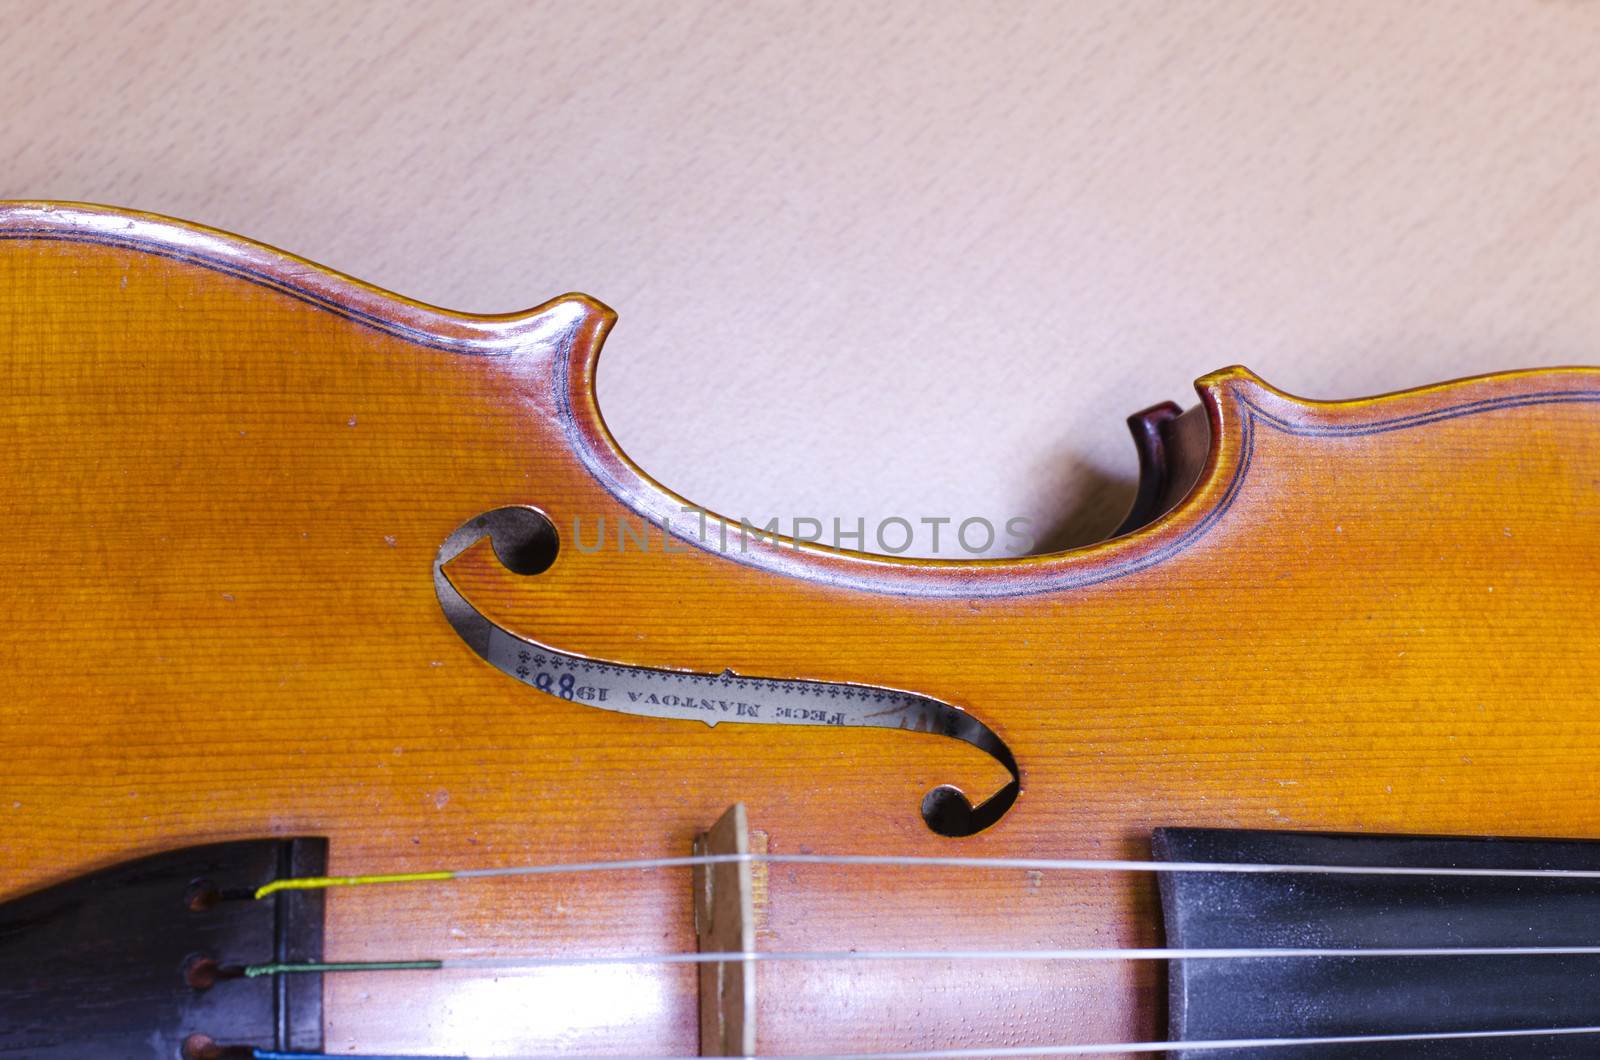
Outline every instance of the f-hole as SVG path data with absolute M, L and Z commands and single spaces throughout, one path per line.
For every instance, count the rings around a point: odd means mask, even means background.
M 544 573 L 554 564 L 560 549 L 559 536 L 553 523 L 542 511 L 526 506 L 512 506 L 494 510 L 481 517 L 490 528 L 491 545 L 501 564 L 514 573 L 524 576 L 534 576 Z

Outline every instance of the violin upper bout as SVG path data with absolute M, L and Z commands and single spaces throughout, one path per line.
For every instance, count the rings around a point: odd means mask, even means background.
M 261 303 L 242 296 L 250 287 L 276 292 L 322 313 L 345 320 L 370 333 L 390 335 L 417 346 L 466 354 L 510 357 L 533 364 L 576 350 L 576 365 L 591 367 L 600 342 L 617 317 L 612 310 L 586 294 L 569 293 L 524 310 L 499 314 L 463 313 L 437 307 L 380 288 L 260 242 L 205 226 L 142 212 L 90 203 L 0 202 L 0 256 L 11 268 L 29 271 L 42 294 L 49 295 L 53 271 L 60 286 L 70 281 L 59 266 L 79 271 L 106 265 L 131 311 L 150 324 L 150 311 L 132 305 L 142 292 L 129 289 L 138 279 L 133 263 L 142 258 L 155 281 L 167 286 L 165 311 L 178 318 L 187 309 L 181 296 L 236 291 L 239 314 L 267 316 Z

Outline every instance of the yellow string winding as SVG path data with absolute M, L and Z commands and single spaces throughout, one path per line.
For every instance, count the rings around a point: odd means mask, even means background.
M 452 871 L 429 871 L 427 872 L 329 877 L 305 877 L 274 880 L 258 888 L 254 893 L 255 899 L 263 899 L 281 891 L 300 890 L 315 890 L 340 887 L 382 884 L 445 881 L 455 879 L 457 874 Z

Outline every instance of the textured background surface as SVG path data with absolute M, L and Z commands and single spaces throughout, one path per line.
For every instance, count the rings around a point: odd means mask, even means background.
M 1600 3 L 1517 0 L 1315 3 L 811 4 L 714 11 L 711 4 L 619 5 L 605 10 L 511 3 L 393 5 L 1 2 L 1 197 L 83 198 L 177 215 L 256 237 L 410 296 L 464 310 L 507 311 L 581 288 L 622 314 L 601 368 L 601 401 L 619 441 L 654 477 L 713 509 L 758 520 L 1029 516 L 1049 544 L 1086 540 L 1114 525 L 1131 496 L 1135 464 L 1121 418 L 1164 397 L 1190 403 L 1194 376 L 1239 361 L 1287 390 L 1318 397 L 1353 396 L 1506 367 L 1600 362 Z

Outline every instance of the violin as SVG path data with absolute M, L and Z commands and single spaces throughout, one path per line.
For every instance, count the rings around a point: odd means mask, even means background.
M 1521 370 L 1356 401 L 1300 400 L 1235 367 L 1201 377 L 1194 409 L 1162 404 L 1132 418 L 1142 471 L 1136 510 L 1113 539 L 1059 553 L 1006 559 L 921 559 L 834 548 L 705 511 L 644 475 L 609 435 L 594 396 L 595 362 L 615 314 L 582 294 L 496 317 L 432 309 L 246 239 L 148 214 L 68 203 L 0 206 L 0 509 L 9 546 L 0 635 L 0 1056 L 35 1058 L 682 1056 L 1555 1057 L 1600 1053 L 1600 801 L 1600 631 L 1600 370 Z

